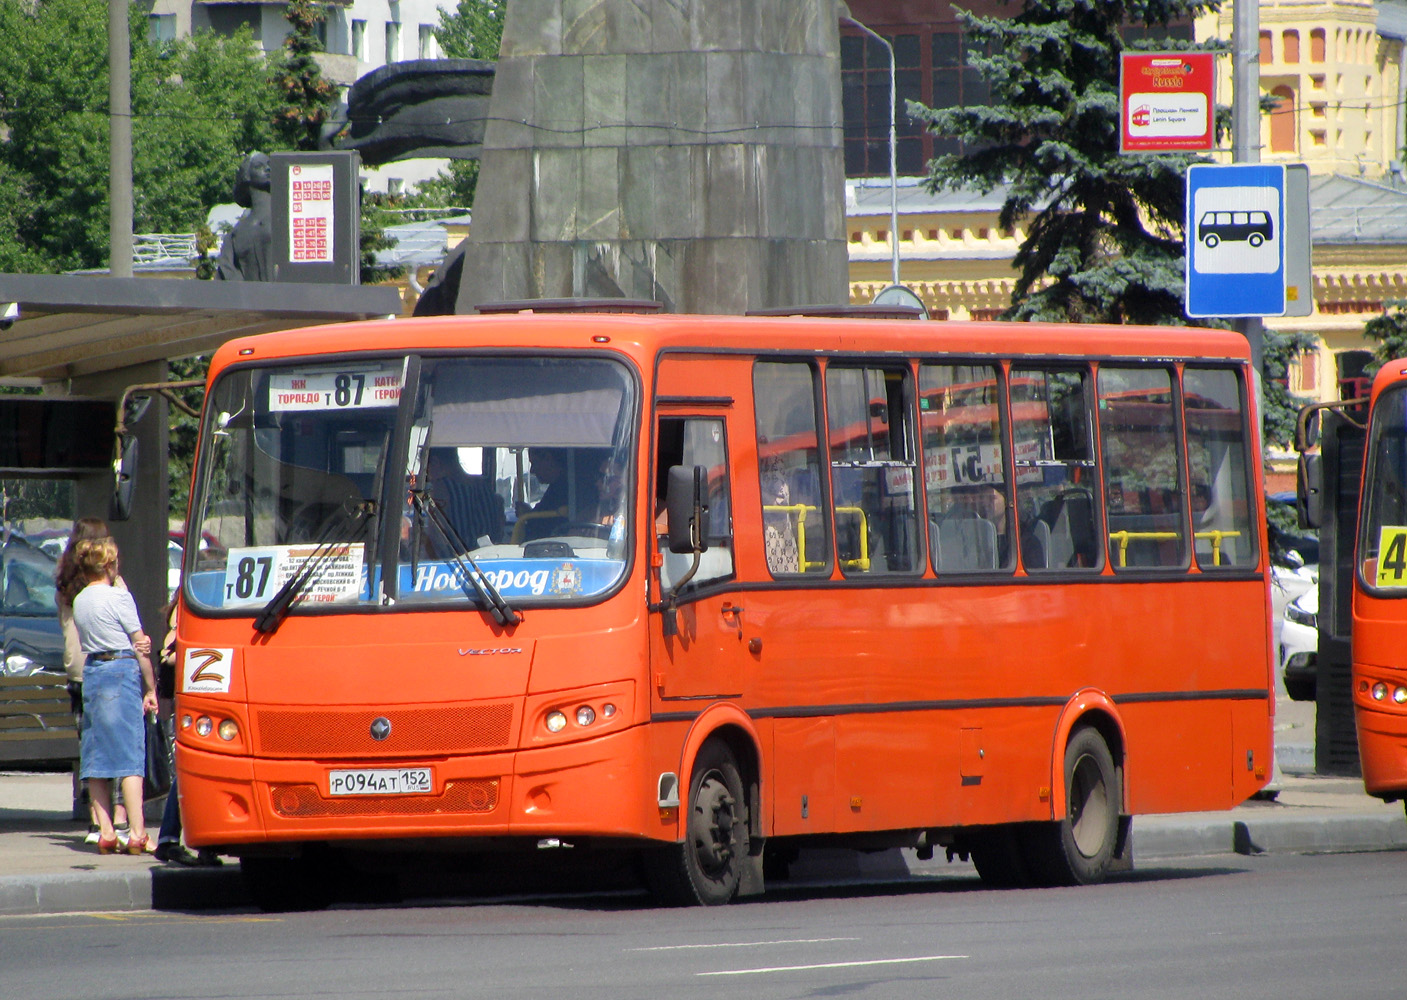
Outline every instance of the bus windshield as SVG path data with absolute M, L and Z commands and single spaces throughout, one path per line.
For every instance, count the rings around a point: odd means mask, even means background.
M 1407 386 L 1385 389 L 1374 404 L 1366 455 L 1368 466 L 1360 527 L 1359 560 L 1364 582 L 1383 596 L 1401 596 L 1407 593 Z
M 192 512 L 202 537 L 217 537 L 225 548 L 188 575 L 188 597 L 195 608 L 251 613 L 265 607 L 288 585 L 294 607 L 396 604 L 462 606 L 502 599 L 516 606 L 597 598 L 615 587 L 626 570 L 635 391 L 625 366 L 600 358 L 389 358 L 230 369 L 210 391 Z

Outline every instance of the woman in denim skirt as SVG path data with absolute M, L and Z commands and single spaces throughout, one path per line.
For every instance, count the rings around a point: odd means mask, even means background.
M 118 551 L 111 537 L 81 541 L 74 552 L 87 583 L 73 601 L 73 616 L 86 662 L 83 669 L 83 717 L 81 737 L 81 777 L 87 780 L 99 827 L 98 852 L 106 854 L 118 852 L 119 844 L 112 818 L 112 779 L 120 779 L 131 830 L 125 853 L 137 855 L 154 851 L 155 843 L 144 828 L 142 805 L 145 747 L 144 713 L 157 711 L 154 673 L 149 658 L 141 650 L 150 648 L 130 592 L 116 588 Z

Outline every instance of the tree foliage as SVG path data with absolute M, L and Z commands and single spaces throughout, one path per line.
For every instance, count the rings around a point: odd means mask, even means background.
M 462 58 L 496 60 L 499 53 L 508 0 L 459 0 L 453 12 L 439 10 L 439 24 L 433 30 L 441 51 L 448 58 Z
M 969 45 L 969 63 L 986 79 L 991 91 L 991 105 L 932 109 L 911 103 L 910 112 L 928 121 L 934 134 L 963 139 L 970 152 L 940 156 L 929 163 L 928 189 L 973 188 L 983 192 L 1006 188 L 998 225 L 1010 229 L 1024 222 L 1027 234 L 1013 262 L 1019 273 L 1008 318 L 1024 320 L 1171 324 L 1182 323 L 1184 181 L 1186 166 L 1198 158 L 1183 154 L 1126 156 L 1119 154 L 1121 30 L 1136 27 L 1151 35 L 1135 47 L 1161 50 L 1214 48 L 1157 36 L 1173 21 L 1192 18 L 1219 5 L 1211 0 L 1026 0 L 1015 16 L 983 18 L 958 10 Z
M 1374 317 L 1365 324 L 1364 333 L 1366 339 L 1377 342 L 1374 352 L 1374 362 L 1364 373 L 1372 376 L 1381 365 L 1391 360 L 1407 357 L 1407 303 L 1400 301 L 1385 303 L 1385 309 L 1382 314 Z
M 0 118 L 9 135 L 0 145 L 0 270 L 22 272 L 52 272 L 104 266 L 108 256 L 108 94 L 106 6 L 82 0 L 46 0 L 33 4 L 0 2 Z M 269 67 L 245 30 L 228 39 L 209 33 L 161 44 L 147 40 L 145 15 L 134 9 L 131 24 L 134 231 L 140 232 L 189 232 L 203 219 L 210 205 L 227 200 L 237 165 L 247 150 L 274 146 L 273 111 L 276 100 Z
M 326 4 L 315 0 L 288 0 L 284 15 L 292 29 L 285 39 L 274 82 L 283 103 L 277 113 L 277 128 L 286 148 L 303 151 L 317 151 L 322 130 L 337 102 L 338 94 L 336 85 L 322 77 L 316 55 L 324 49 L 317 35 L 317 26 L 326 19 Z
M 1268 329 L 1264 331 L 1262 354 L 1262 421 L 1264 445 L 1287 449 L 1293 441 L 1298 411 L 1314 400 L 1293 394 L 1289 387 L 1290 366 L 1307 351 L 1317 347 L 1315 336 L 1302 332 L 1281 332 Z

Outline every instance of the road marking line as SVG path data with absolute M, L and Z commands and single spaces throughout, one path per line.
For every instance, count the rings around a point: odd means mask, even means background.
M 740 970 L 727 970 L 696 973 L 696 976 L 727 976 L 826 969 L 926 962 L 953 959 L 961 959 L 970 957 L 965 955 L 936 955 L 918 957 L 815 964 L 779 967 L 774 967 Z
M 659 946 L 627 949 L 632 952 L 655 952 L 662 951 L 757 947 L 779 945 L 844 942 L 862 940 L 856 937 L 833 937 L 814 939 L 794 939 L 769 941 Z

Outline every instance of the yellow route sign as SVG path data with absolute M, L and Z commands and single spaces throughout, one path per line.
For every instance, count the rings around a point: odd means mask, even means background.
M 1400 588 L 1407 587 L 1407 526 L 1384 525 L 1380 530 L 1376 576 L 1376 586 L 1380 588 Z

